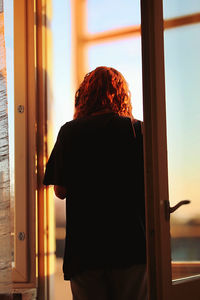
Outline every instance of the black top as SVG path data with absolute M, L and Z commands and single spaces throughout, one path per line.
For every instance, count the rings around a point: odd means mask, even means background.
M 44 185 L 58 185 L 65 186 L 67 190 L 66 205 L 66 241 L 63 270 L 65 279 L 68 280 L 73 276 L 86 269 L 109 268 L 121 268 L 130 266 L 134 264 L 146 263 L 144 195 L 143 146 L 142 142 L 141 125 L 139 121 L 135 123 L 133 128 L 131 118 L 121 117 L 114 113 L 107 113 L 74 120 L 66 123 L 60 130 L 57 140 L 47 164 L 44 180 Z

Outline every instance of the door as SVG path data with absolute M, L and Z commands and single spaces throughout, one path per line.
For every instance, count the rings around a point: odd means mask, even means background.
M 200 195 L 198 186 L 200 181 L 199 171 L 200 167 L 199 159 L 200 145 L 199 139 L 200 119 L 199 91 L 200 67 L 198 58 L 200 51 L 199 35 L 200 31 L 200 8 L 197 1 L 191 1 L 189 6 L 186 1 L 181 2 L 181 7 L 179 7 L 180 1 L 158 0 L 148 1 L 142 0 L 141 5 L 142 28 L 143 78 L 144 123 L 145 171 L 148 260 L 148 271 L 150 300 L 173 300 L 178 299 L 185 300 L 189 299 L 200 300 L 200 261 L 198 248 L 200 243 L 199 216 L 198 212 L 200 207 L 199 203 Z M 163 23 L 163 11 L 166 18 Z M 181 207 L 184 203 L 189 205 Z

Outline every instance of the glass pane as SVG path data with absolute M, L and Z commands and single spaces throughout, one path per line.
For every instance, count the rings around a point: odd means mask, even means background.
M 52 19 L 49 20 L 49 27 L 52 40 L 52 47 L 49 52 L 52 50 L 52 64 L 51 69 L 48 74 L 49 91 L 48 96 L 48 133 L 52 135 L 49 141 L 48 148 L 50 152 L 55 141 L 60 127 L 65 123 L 73 119 L 74 96 L 75 92 L 73 88 L 74 86 L 72 74 L 73 70 L 71 52 L 71 28 L 70 1 L 64 1 L 52 0 Z M 70 283 L 63 280 L 63 273 L 62 269 L 65 239 L 66 215 L 65 217 L 66 205 L 65 200 L 61 200 L 54 196 L 55 210 L 55 216 L 56 226 L 55 230 L 56 246 L 55 275 L 54 273 L 54 295 L 51 297 L 56 300 L 72 300 L 72 296 L 70 287 Z
M 140 0 L 100 0 L 102 1 L 96 0 L 87 0 L 88 10 L 87 15 L 88 13 L 88 31 L 91 33 L 95 33 L 107 30 L 109 30 L 121 27 L 133 25 L 138 25 L 141 23 L 140 16 Z
M 74 95 L 74 91 L 72 88 L 73 83 L 72 82 L 71 71 L 72 73 L 71 40 L 71 28 L 70 1 L 61 1 L 52 0 L 52 9 L 53 13 L 52 18 L 50 25 L 50 28 L 52 36 L 52 74 L 50 74 L 52 79 L 50 83 L 50 90 L 49 97 L 48 101 L 50 110 L 49 111 L 49 117 L 53 123 L 53 135 L 54 139 L 55 139 L 60 128 L 64 123 L 71 120 L 73 116 Z
M 99 66 L 104 66 L 113 67 L 120 71 L 128 82 L 132 97 L 133 114 L 136 119 L 143 120 L 142 94 L 142 75 L 141 52 L 141 37 L 136 37 L 134 38 L 125 39 L 117 41 L 101 44 L 96 45 L 89 48 L 89 69 L 92 70 Z
M 171 215 L 171 236 L 172 260 L 176 262 L 181 261 L 185 263 L 173 265 L 173 278 L 182 277 L 187 277 L 191 275 L 200 274 L 200 191 L 199 187 L 200 179 L 200 160 L 199 156 L 200 150 L 200 140 L 199 136 L 200 128 L 200 91 L 199 87 L 200 77 L 200 61 L 199 57 L 200 49 L 200 24 L 196 24 L 165 31 L 165 49 L 166 93 L 167 127 L 168 151 L 169 192 L 171 207 L 181 200 L 187 199 L 191 199 L 191 204 L 182 207 Z M 190 261 L 194 263 L 189 265 Z
M 10 209 L 11 231 L 12 253 L 12 264 L 14 267 L 14 204 L 15 206 L 14 199 L 14 64 L 13 41 L 13 0 L 9 1 L 4 1 L 4 13 L 5 35 L 6 58 L 7 74 L 7 88 L 8 110 L 8 114 L 9 136 L 9 156 L 10 178 Z
M 165 19 L 170 18 L 197 13 L 200 13 L 200 1 L 198 0 L 163 0 L 164 17 Z

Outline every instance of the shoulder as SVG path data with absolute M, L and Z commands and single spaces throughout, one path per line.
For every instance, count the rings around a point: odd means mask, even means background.
M 73 129 L 75 126 L 76 128 L 77 122 L 78 124 L 77 120 L 76 118 L 76 120 L 72 120 L 67 122 L 63 125 L 62 126 L 60 129 L 60 132 L 58 132 L 62 134 L 61 135 L 69 134 Z
M 62 125 L 61 129 L 64 130 L 66 130 L 71 128 L 77 123 L 77 119 L 69 121 Z
M 136 135 L 136 136 L 140 136 L 143 135 L 143 122 L 139 120 L 135 119 L 133 121 L 132 119 L 132 124 L 134 128 Z
M 130 118 L 131 117 L 118 116 L 119 120 L 121 120 L 121 122 L 126 123 L 132 124 L 132 126 L 138 130 L 141 130 L 143 126 L 143 122 L 139 120 Z
M 73 126 L 73 124 L 70 124 L 74 121 L 71 121 L 67 122 L 63 125 L 61 126 L 57 136 L 57 140 L 58 142 L 62 142 L 71 135 L 71 129 Z

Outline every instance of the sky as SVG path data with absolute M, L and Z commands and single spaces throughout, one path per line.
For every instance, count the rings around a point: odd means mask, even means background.
M 184 199 L 192 199 L 192 204 L 176 212 L 176 217 L 180 220 L 186 220 L 193 217 L 200 217 L 200 191 L 199 187 L 200 177 L 200 161 L 199 157 L 200 149 L 199 126 L 200 114 L 200 91 L 199 87 L 200 77 L 200 61 L 199 57 L 200 49 L 200 24 L 189 26 L 166 31 L 164 36 L 165 56 L 166 98 L 167 122 L 168 156 L 169 180 L 169 197 L 172 204 Z M 52 91 L 54 102 L 54 139 L 61 125 L 72 119 L 74 94 L 72 78 L 70 72 L 72 64 L 71 29 L 70 0 L 52 0 L 53 10 L 51 25 L 53 44 L 53 74 Z M 134 116 L 139 119 L 143 120 L 142 90 L 141 39 L 138 37 L 90 46 L 88 52 L 89 71 L 100 65 L 113 66 L 123 73 L 129 84 L 131 90 Z M 136 25 L 140 24 L 140 0 L 132 0 L 88 0 L 88 32 L 93 33 L 122 26 Z M 14 106 L 13 87 L 13 27 L 12 0 L 5 1 L 6 46 L 7 50 L 8 83 L 9 122 L 10 128 L 10 145 L 11 157 L 14 157 L 13 111 Z M 163 0 L 165 18 L 200 12 L 200 0 Z
M 176 216 L 188 217 L 192 215 L 200 218 L 200 191 L 199 187 L 200 179 L 200 137 L 199 133 L 200 125 L 200 91 L 199 87 L 200 79 L 200 61 L 199 57 L 200 49 L 200 24 L 197 24 L 179 28 L 165 32 L 165 65 L 166 87 L 167 132 L 168 144 L 168 162 L 170 185 L 169 183 L 170 199 L 173 204 L 181 200 L 188 199 L 192 201 L 190 205 L 177 211 Z
M 140 10 L 140 1 L 136 0 L 109 0 L 109 2 L 106 0 L 97 1 L 99 0 L 87 0 L 88 10 L 87 12 L 88 16 L 88 20 L 87 24 L 88 32 L 93 33 L 101 32 L 102 31 L 114 29 L 125 26 L 138 25 L 141 23 Z
M 141 40 L 139 36 L 134 38 L 127 38 L 122 40 L 118 40 L 90 46 L 88 50 L 88 54 L 89 70 L 93 70 L 98 66 L 103 65 L 113 67 L 120 71 L 124 76 L 128 83 L 132 98 L 133 114 L 136 119 L 143 120 L 142 95 L 142 73 L 141 50 Z M 135 1 L 127 0 L 113 0 L 109 1 L 109 6 L 107 0 L 98 1 L 94 0 L 88 0 L 88 16 L 87 29 L 89 33 L 95 33 L 127 26 L 136 26 L 141 24 L 140 1 L 136 0 Z
M 74 94 L 72 94 L 73 84 L 70 77 L 71 61 L 71 40 L 70 29 L 71 31 L 70 1 L 65 0 L 59 1 L 52 1 L 53 7 L 53 14 L 51 24 L 54 50 L 53 63 L 54 72 L 53 79 L 53 94 L 56 95 L 55 108 L 55 115 L 58 111 L 59 118 L 55 117 L 55 137 L 61 125 L 72 118 L 73 112 L 71 105 L 74 99 Z M 127 80 L 132 93 L 132 97 L 134 104 L 134 116 L 142 121 L 143 116 L 142 111 L 142 82 L 141 49 L 141 41 L 138 37 L 137 39 L 127 39 L 123 41 L 117 41 L 113 43 L 103 43 L 97 46 L 91 46 L 88 50 L 89 71 L 100 65 L 112 66 L 120 70 Z M 93 33 L 122 26 L 135 25 L 140 24 L 140 12 L 139 1 L 121 0 L 109 1 L 109 7 L 107 0 L 98 1 L 88 0 L 88 22 L 87 26 L 88 32 Z M 107 5 L 106 15 L 104 17 L 104 22 L 102 22 L 102 16 L 106 11 L 102 9 Z M 134 11 L 134 16 L 131 15 L 129 11 Z M 114 3 L 114 9 L 110 8 Z M 63 106 L 62 112 L 59 107 Z M 112 54 L 114 50 L 115 55 Z

